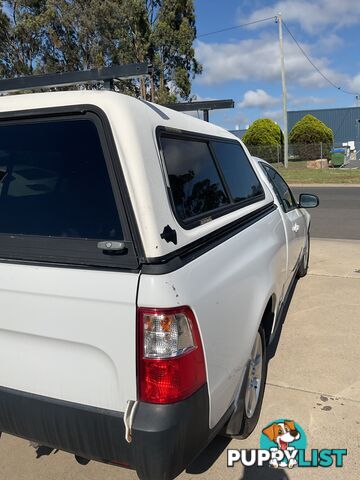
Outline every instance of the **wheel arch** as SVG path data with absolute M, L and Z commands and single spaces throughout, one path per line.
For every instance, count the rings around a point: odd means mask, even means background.
M 270 341 L 271 335 L 273 328 L 275 311 L 276 307 L 276 297 L 275 293 L 273 293 L 268 300 L 261 319 L 260 324 L 263 328 L 265 333 L 266 344 L 268 345 Z
M 249 361 L 244 373 L 244 375 L 240 384 L 238 393 L 235 397 L 234 404 L 234 410 L 223 430 L 223 434 L 228 437 L 241 439 L 247 437 L 252 432 L 256 425 L 257 419 L 251 428 L 244 432 L 243 430 L 244 426 L 245 396 L 248 374 L 250 366 L 250 362 Z M 271 336 L 273 326 L 275 309 L 276 309 L 276 296 L 274 292 L 267 301 L 259 326 L 263 328 L 265 336 L 266 347 L 267 349 Z M 260 407 L 262 402 L 262 397 L 260 401 Z M 266 379 L 266 370 L 265 372 L 265 381 Z

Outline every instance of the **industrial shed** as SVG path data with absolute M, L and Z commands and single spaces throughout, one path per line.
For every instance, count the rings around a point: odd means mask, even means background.
M 360 107 L 349 107 L 347 108 L 342 108 L 320 109 L 314 110 L 292 111 L 288 111 L 288 121 L 289 131 L 301 119 L 306 115 L 310 114 L 317 118 L 333 130 L 334 136 L 334 146 L 341 146 L 346 142 L 355 142 L 356 150 L 360 151 Z
M 242 139 L 245 134 L 247 130 L 248 129 L 237 129 L 235 130 L 230 130 L 230 134 L 231 133 L 240 139 Z

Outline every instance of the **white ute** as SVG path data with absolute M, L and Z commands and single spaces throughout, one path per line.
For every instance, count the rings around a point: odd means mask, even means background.
M 243 439 L 252 432 L 259 416 L 267 371 L 266 352 L 281 321 L 281 312 L 295 277 L 307 274 L 310 217 L 304 208 L 317 206 L 318 198 L 304 193 L 297 202 L 285 182 L 272 166 L 251 156 L 239 140 L 224 129 L 177 112 L 113 92 L 87 90 L 2 96 L 0 107 L 0 431 L 24 438 L 37 444 L 74 453 L 83 464 L 91 459 L 135 469 L 141 480 L 171 480 L 187 467 L 218 432 Z

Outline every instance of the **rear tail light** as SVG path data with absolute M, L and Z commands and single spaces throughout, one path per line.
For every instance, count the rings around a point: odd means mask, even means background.
M 173 403 L 184 399 L 188 397 L 205 384 L 206 380 L 205 364 L 201 340 L 195 316 L 190 308 L 185 306 L 176 308 L 166 309 L 138 308 L 138 384 L 139 400 L 152 403 Z

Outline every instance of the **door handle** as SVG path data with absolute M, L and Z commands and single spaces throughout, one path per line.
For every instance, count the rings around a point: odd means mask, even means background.
M 292 230 L 293 232 L 297 233 L 299 231 L 300 227 L 296 222 L 294 225 L 293 223 Z

